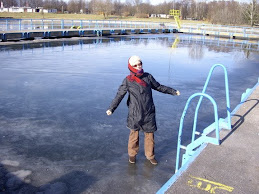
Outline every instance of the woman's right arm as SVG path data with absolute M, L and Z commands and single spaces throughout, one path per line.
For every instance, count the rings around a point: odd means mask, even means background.
M 110 106 L 108 110 L 106 111 L 107 115 L 111 115 L 116 109 L 119 105 L 123 98 L 127 92 L 127 85 L 126 81 L 127 82 L 126 78 L 125 78 L 119 88 L 117 93 Z

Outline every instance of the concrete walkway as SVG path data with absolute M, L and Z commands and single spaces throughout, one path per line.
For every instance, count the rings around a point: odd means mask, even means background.
M 169 189 L 164 193 L 183 194 L 217 193 L 220 194 L 226 193 L 243 194 L 254 194 L 259 193 L 259 87 L 258 84 L 256 88 L 252 93 L 248 99 L 242 104 L 232 118 L 232 132 L 222 130 L 221 135 L 222 144 L 219 146 L 209 144 L 193 162 L 189 166 Z

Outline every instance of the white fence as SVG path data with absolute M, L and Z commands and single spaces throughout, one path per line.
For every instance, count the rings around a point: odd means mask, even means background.
M 129 28 L 141 29 L 142 28 L 154 29 L 169 28 L 173 28 L 174 24 L 175 23 L 170 23 L 148 22 L 144 22 L 122 21 L 118 21 L 96 20 L 61 20 L 55 19 L 57 20 L 51 19 L 0 19 L 0 31 L 8 32 L 9 31 L 15 31 L 34 30 L 38 30 L 42 29 L 46 30 L 57 29 L 69 29 L 73 28 L 84 29 L 99 29 L 110 28 L 108 29 L 118 28 L 122 29 Z
M 121 21 L 99 20 L 71 20 L 49 19 L 0 19 L 0 32 L 21 31 L 34 31 L 41 30 L 76 29 L 93 29 L 97 30 L 108 29 L 112 30 L 115 29 L 177 29 L 177 25 L 173 22 L 168 23 L 154 22 L 148 22 L 126 21 Z M 194 33 L 206 35 L 206 34 L 218 36 L 226 33 L 229 37 L 233 37 L 236 35 L 246 38 L 252 37 L 258 39 L 259 39 L 259 28 L 244 27 L 236 26 L 213 25 L 205 24 L 190 24 L 182 24 L 180 31 L 186 33 Z

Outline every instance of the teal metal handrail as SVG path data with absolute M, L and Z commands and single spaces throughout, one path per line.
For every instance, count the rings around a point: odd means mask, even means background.
M 211 67 L 213 68 L 211 68 L 206 81 L 203 88 L 202 93 L 206 93 L 206 90 L 210 80 L 211 76 L 213 72 L 216 67 L 222 67 L 224 71 L 225 83 L 226 102 L 227 106 L 226 108 L 227 110 L 227 124 L 226 122 L 224 128 L 227 129 L 231 130 L 231 115 L 230 104 L 229 93 L 228 76 L 226 68 L 221 64 L 216 64 Z M 196 129 L 197 125 L 197 121 L 198 113 L 203 97 L 204 96 L 201 96 L 196 107 L 194 118 L 193 131 L 192 138 L 192 142 L 194 141 L 195 137 Z M 221 125 L 223 125 L 225 124 L 221 122 Z
M 215 124 L 216 130 L 216 139 L 214 138 L 209 137 L 205 136 L 201 136 L 204 138 L 199 140 L 205 140 L 203 141 L 197 141 L 197 144 L 200 145 L 205 141 L 213 143 L 219 145 L 219 125 L 218 112 L 217 105 L 215 101 L 212 97 L 207 94 L 203 93 L 196 93 L 189 97 L 189 98 L 187 101 L 186 105 L 182 114 L 180 122 L 178 138 L 177 152 L 176 161 L 176 166 L 175 171 L 176 173 L 179 169 L 180 150 L 182 148 L 186 150 L 186 151 L 193 152 L 193 149 L 195 149 L 196 145 L 192 144 L 194 145 L 189 144 L 189 146 L 185 147 L 181 145 L 181 139 L 183 127 L 183 122 L 187 111 L 190 103 L 194 97 L 199 96 L 205 97 L 209 99 L 213 105 L 214 109 Z
M 220 128 L 223 128 L 231 130 L 231 117 L 230 112 L 231 114 L 230 105 L 229 94 L 228 77 L 226 68 L 221 64 L 215 64 L 211 68 L 201 93 L 196 93 L 189 97 L 189 98 L 186 103 L 180 122 L 179 130 L 177 147 L 176 164 L 175 172 L 177 172 L 179 169 L 180 153 L 180 149 L 184 149 L 186 150 L 185 154 L 183 154 L 182 162 L 182 166 L 186 163 L 191 156 L 195 153 L 196 148 L 197 148 L 204 143 L 210 143 L 218 145 L 220 144 L 220 139 L 219 134 Z M 226 119 L 218 118 L 218 112 L 217 105 L 215 101 L 210 95 L 206 94 L 206 90 L 213 72 L 216 67 L 222 67 L 224 71 L 225 79 L 225 87 L 227 110 L 227 117 Z M 190 103 L 192 99 L 196 97 L 196 96 L 200 96 L 200 98 L 196 107 L 194 118 L 193 128 L 192 135 L 192 139 L 190 144 L 186 146 L 181 145 L 181 139 L 183 127 L 183 122 Z M 196 131 L 197 123 L 198 113 L 203 97 L 205 97 L 209 99 L 213 105 L 214 109 L 214 112 L 215 122 L 211 124 L 211 125 L 204 129 L 202 133 Z M 209 134 L 215 130 L 216 136 L 215 138 L 207 136 Z M 196 134 L 201 136 L 196 139 L 195 138 Z

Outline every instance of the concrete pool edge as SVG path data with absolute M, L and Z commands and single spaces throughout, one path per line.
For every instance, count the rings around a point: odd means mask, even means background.
M 200 147 L 190 160 L 186 162 L 186 164 L 179 169 L 163 186 L 157 191 L 157 194 L 162 194 L 168 191 L 169 188 L 174 185 L 174 184 L 178 179 L 190 166 L 205 149 L 206 148 L 208 144 L 206 143 L 200 146 Z M 259 79 L 258 77 L 258 82 L 251 88 L 252 89 L 248 88 L 245 93 L 242 94 L 242 97 L 240 102 L 231 113 L 231 117 L 232 116 L 240 109 L 243 104 L 251 95 L 256 89 L 258 86 L 259 88 Z

